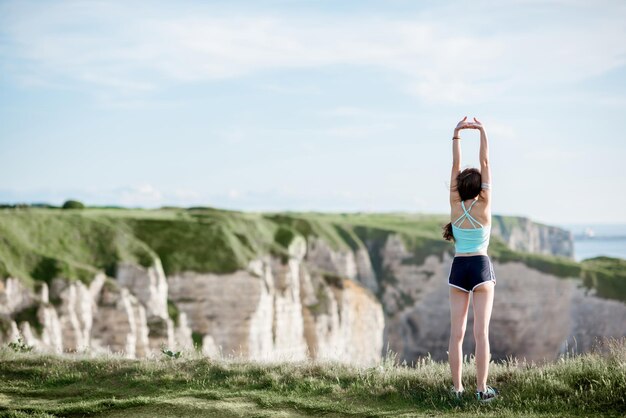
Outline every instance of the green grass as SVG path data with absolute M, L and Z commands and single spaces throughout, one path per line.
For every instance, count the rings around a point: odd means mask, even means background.
M 396 357 L 390 351 L 379 367 L 363 368 L 331 362 L 280 362 L 264 363 L 230 359 L 211 359 L 200 356 L 197 352 L 184 352 L 181 359 L 170 359 L 165 356 L 156 359 L 130 360 L 112 356 L 89 358 L 84 355 L 64 356 L 14 352 L 5 347 L 0 350 L 0 416 L 78 417 L 83 416 L 110 417 L 133 416 L 144 417 L 205 416 L 241 417 L 355 416 L 364 417 L 462 416 L 519 417 L 623 416 L 626 412 L 626 339 L 606 339 L 591 352 L 580 355 L 565 355 L 554 363 L 538 365 L 511 358 L 490 365 L 489 384 L 499 389 L 501 397 L 490 404 L 480 404 L 469 396 L 460 401 L 451 398 L 446 391 L 451 383 L 448 363 L 423 358 L 411 367 L 396 362 Z M 463 380 L 467 392 L 472 393 L 475 387 L 475 359 L 471 357 L 464 362 Z
M 133 261 L 143 265 L 150 265 L 155 255 L 151 249 L 133 236 L 132 231 L 122 225 L 112 223 L 105 217 L 95 217 L 85 216 L 85 210 L 25 208 L 23 209 L 4 209 L 0 211 L 0 276 L 5 277 L 10 276 L 17 277 L 29 286 L 33 286 L 35 281 L 43 281 L 48 282 L 55 277 L 62 277 L 89 282 L 98 271 L 103 271 L 110 275 L 114 275 L 115 263 L 121 260 Z
M 19 310 L 21 311 L 14 312 L 11 316 L 14 321 L 18 324 L 24 321 L 29 323 L 33 332 L 40 337 L 43 330 L 43 325 L 39 320 L 37 313 L 40 305 L 32 305 Z
M 610 298 L 626 302 L 626 272 L 626 260 L 607 257 L 597 257 L 588 259 L 582 261 L 582 269 L 581 273 L 584 283 L 587 287 L 595 289 L 598 295 L 605 298 Z
M 175 326 L 179 326 L 179 320 L 180 312 L 178 308 L 174 302 L 169 299 L 167 301 L 168 316 L 173 320 Z
M 450 220 L 446 215 L 397 212 L 383 213 L 251 212 L 225 210 L 208 207 L 184 208 L 169 207 L 154 210 L 101 207 L 87 207 L 83 209 L 28 207 L 0 208 L 0 277 L 16 276 L 33 288 L 36 282 L 48 282 L 56 276 L 89 282 L 99 270 L 114 278 L 116 262 L 131 261 L 148 267 L 158 255 L 167 275 L 190 271 L 202 273 L 229 273 L 246 268 L 250 260 L 268 253 L 279 256 L 286 262 L 288 246 L 297 235 L 322 239 L 334 250 L 367 250 L 378 278 L 381 292 L 385 284 L 393 285 L 397 280 L 383 265 L 380 252 L 389 234 L 398 234 L 410 254 L 402 263 L 421 265 L 428 256 L 454 255 L 454 245 L 442 239 L 442 226 Z M 559 277 L 579 280 L 602 296 L 626 302 L 626 276 L 623 259 L 586 260 L 580 263 L 567 258 L 513 251 L 498 237 L 492 237 L 489 253 L 493 260 L 501 263 L 521 262 L 532 268 Z M 496 216 L 498 223 L 510 226 L 520 224 L 518 218 Z

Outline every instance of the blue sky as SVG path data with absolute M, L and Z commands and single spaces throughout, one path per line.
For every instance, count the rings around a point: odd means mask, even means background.
M 556 224 L 624 222 L 626 178 L 621 171 L 625 154 L 624 119 L 626 104 L 626 3 L 619 1 L 530 1 L 421 2 L 417 1 L 224 1 L 218 2 L 0 1 L 0 202 L 46 202 L 58 204 L 71 197 L 93 205 L 110 204 L 139 207 L 206 205 L 243 210 L 402 211 L 448 213 L 447 192 L 451 159 L 451 133 L 459 118 L 476 116 L 484 122 L 490 139 L 495 214 L 528 216 L 537 221 Z M 463 166 L 477 165 L 478 133 L 463 132 Z

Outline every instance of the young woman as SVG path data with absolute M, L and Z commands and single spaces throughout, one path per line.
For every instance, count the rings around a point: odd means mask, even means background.
M 476 344 L 475 356 L 477 373 L 476 398 L 481 401 L 490 401 L 498 395 L 496 388 L 486 385 L 490 358 L 489 337 L 488 331 L 493 302 L 496 279 L 491 261 L 487 253 L 491 227 L 491 176 L 489 163 L 487 135 L 481 122 L 474 118 L 474 122 L 467 122 L 467 116 L 454 128 L 453 143 L 453 158 L 450 189 L 451 221 L 445 226 L 443 235 L 446 240 L 455 241 L 455 256 L 452 263 L 448 281 L 451 318 L 451 333 L 449 343 L 449 359 L 454 387 L 450 390 L 459 398 L 464 392 L 462 381 L 462 347 L 466 326 L 470 295 L 473 291 L 474 333 Z M 476 168 L 467 168 L 461 171 L 461 155 L 460 134 L 463 129 L 476 129 L 480 131 L 480 170 Z

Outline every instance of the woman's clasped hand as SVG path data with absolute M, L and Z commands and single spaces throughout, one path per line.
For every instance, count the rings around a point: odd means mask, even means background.
M 463 129 L 482 129 L 483 127 L 482 123 L 475 117 L 473 118 L 475 122 L 467 122 L 467 116 L 465 116 L 457 125 L 455 129 L 456 133 L 457 132 Z

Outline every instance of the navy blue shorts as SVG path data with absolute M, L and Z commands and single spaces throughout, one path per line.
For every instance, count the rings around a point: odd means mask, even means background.
M 458 256 L 454 257 L 451 267 L 448 282 L 449 285 L 460 289 L 469 293 L 479 286 L 492 280 L 495 286 L 496 279 L 491 260 L 488 255 L 474 255 L 472 256 Z

